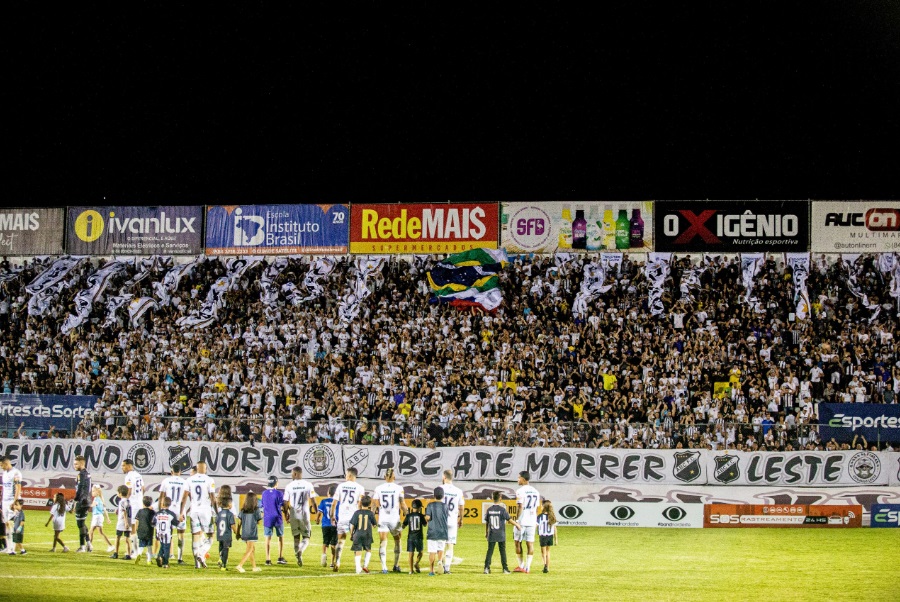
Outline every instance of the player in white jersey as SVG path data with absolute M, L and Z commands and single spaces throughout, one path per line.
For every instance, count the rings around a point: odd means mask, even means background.
M 284 508 L 288 515 L 292 533 L 294 538 L 294 545 L 298 566 L 302 566 L 302 554 L 308 546 L 311 534 L 311 527 L 310 512 L 316 512 L 315 491 L 313 487 L 308 481 L 302 480 L 302 470 L 299 466 L 292 469 L 292 480 L 284 489 Z
M 22 477 L 21 472 L 13 467 L 9 457 L 3 455 L 0 459 L 0 467 L 3 471 L 2 476 L 2 516 L 1 518 L 5 526 L 5 530 L 7 546 L 6 553 L 12 553 L 14 549 L 12 523 L 14 514 L 13 507 L 15 501 L 21 497 L 21 491 L 22 487 L 21 483 Z
M 196 473 L 186 480 L 186 488 L 182 495 L 181 508 L 179 514 L 179 521 L 185 522 L 185 511 L 188 501 L 190 501 L 190 514 L 192 537 L 192 550 L 195 562 L 195 568 L 207 568 L 206 561 L 206 555 L 212 545 L 213 523 L 213 517 L 217 512 L 217 505 L 215 497 L 215 485 L 213 479 L 206 474 L 207 467 L 205 462 L 198 462 L 196 466 Z
M 130 520 L 134 521 L 139 510 L 143 508 L 144 486 L 144 482 L 142 477 L 134 468 L 131 459 L 124 459 L 122 465 L 122 469 L 125 474 L 124 485 L 128 488 L 129 492 L 127 496 L 130 504 Z M 131 532 L 132 550 L 137 550 L 137 530 L 136 527 Z
M 462 525 L 462 508 L 464 505 L 464 495 L 462 491 L 452 483 L 453 471 L 448 469 L 443 471 L 442 486 L 444 493 L 443 501 L 448 511 L 447 526 L 448 534 L 443 561 L 445 574 L 450 573 L 452 564 L 454 557 L 454 550 L 457 539 L 458 528 Z M 462 561 L 461 557 L 458 561 Z
M 540 506 L 540 495 L 536 489 L 529 484 L 530 475 L 526 470 L 519 473 L 518 482 L 520 486 L 516 491 L 516 496 L 518 511 L 517 518 L 521 528 L 514 528 L 514 539 L 519 566 L 513 572 L 520 572 L 529 573 L 533 558 L 535 530 L 537 523 L 537 513 Z M 523 542 L 527 543 L 527 558 L 523 558 Z
M 160 501 L 164 496 L 170 500 L 170 505 L 179 504 L 187 487 L 185 478 L 181 476 L 180 468 L 176 467 L 172 467 L 170 476 L 164 479 L 161 484 L 159 490 L 159 496 L 157 501 L 159 510 L 164 509 Z M 184 564 L 183 558 L 184 538 L 186 527 L 186 522 L 180 520 L 172 525 L 173 530 L 177 530 L 178 546 L 178 551 L 177 558 L 178 564 Z
M 394 559 L 393 572 L 400 573 L 399 563 L 402 526 L 403 517 L 408 511 L 405 501 L 403 487 L 395 483 L 394 467 L 386 469 L 385 476 L 385 483 L 377 487 L 374 492 L 374 498 L 378 515 L 378 531 L 380 539 L 379 554 L 382 566 L 382 573 L 387 575 L 387 537 L 390 532 L 394 540 Z
M 337 525 L 338 542 L 336 549 L 336 561 L 333 571 L 338 573 L 345 540 L 350 530 L 350 520 L 355 512 L 359 507 L 359 502 L 365 494 L 364 488 L 355 481 L 359 472 L 354 468 L 348 468 L 346 475 L 347 480 L 336 488 L 334 495 L 334 503 L 330 509 L 332 523 Z M 334 506 L 338 507 L 336 512 Z

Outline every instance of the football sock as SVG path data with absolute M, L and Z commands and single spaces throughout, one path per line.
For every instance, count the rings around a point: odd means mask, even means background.
M 524 560 L 522 555 L 521 554 L 517 554 L 517 556 L 519 567 L 524 569 Z
M 368 568 L 370 561 L 371 556 L 371 552 L 367 551 L 365 554 L 364 565 L 365 568 Z
M 356 572 L 359 573 L 361 572 L 361 556 L 356 554 L 355 559 Z
M 338 564 L 339 565 L 341 560 L 344 546 L 344 542 L 343 541 L 339 541 L 337 545 L 336 556 L 336 564 Z
M 198 542 L 194 541 L 193 543 L 192 541 L 192 554 L 195 558 L 199 558 L 201 554 L 200 553 L 200 545 Z
M 454 544 L 447 544 L 447 550 L 444 555 L 444 560 L 443 565 L 444 563 L 445 570 L 449 570 L 451 566 L 454 553 Z
M 299 546 L 299 555 L 303 556 L 302 555 L 309 545 L 309 538 L 303 538 Z
M 327 564 L 327 553 L 323 553 L 322 556 L 322 563 L 323 565 Z
M 183 558 L 183 553 L 184 541 L 180 539 L 178 541 L 178 553 L 177 557 L 180 562 Z
M 527 555 L 527 558 L 525 568 L 526 571 L 530 571 L 531 563 L 532 565 L 533 555 Z
M 401 549 L 399 541 L 395 540 L 394 545 L 394 566 L 399 566 Z
M 379 548 L 379 555 L 382 567 L 382 570 L 387 570 L 387 563 L 386 559 L 387 551 L 387 541 L 382 541 Z
M 152 557 L 152 547 L 147 547 L 146 550 L 146 556 L 148 563 L 151 561 Z

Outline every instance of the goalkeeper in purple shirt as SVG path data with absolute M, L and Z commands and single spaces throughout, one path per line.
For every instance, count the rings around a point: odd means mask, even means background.
M 279 549 L 277 564 L 283 565 L 287 563 L 283 556 L 283 549 L 284 521 L 283 517 L 284 505 L 284 493 L 277 488 L 278 481 L 276 476 L 269 476 L 268 485 L 261 495 L 262 502 L 264 533 L 265 537 L 266 565 L 271 565 L 270 545 L 273 532 L 278 538 Z

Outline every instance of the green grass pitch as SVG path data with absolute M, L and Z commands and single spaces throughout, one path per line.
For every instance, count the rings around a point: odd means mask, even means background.
M 109 559 L 103 544 L 92 554 L 74 554 L 78 539 L 74 521 L 70 514 L 63 538 L 73 552 L 49 554 L 52 532 L 45 524 L 48 512 L 28 511 L 25 536 L 26 557 L 0 555 L 0 600 L 99 600 L 108 602 L 174 599 L 227 600 L 277 600 L 294 594 L 298 599 L 388 601 L 445 599 L 450 600 L 617 600 L 683 601 L 688 600 L 829 600 L 900 601 L 900 532 L 892 530 L 688 529 L 684 530 L 573 528 L 559 530 L 559 546 L 552 548 L 551 572 L 543 575 L 538 549 L 531 574 L 502 575 L 496 552 L 492 575 L 483 575 L 485 544 L 481 527 L 464 526 L 455 552 L 464 562 L 453 567 L 451 575 L 378 574 L 380 567 L 376 547 L 370 564 L 373 574 L 356 576 L 351 550 L 345 551 L 340 574 L 320 566 L 321 534 L 317 527 L 300 569 L 287 551 L 288 566 L 265 567 L 262 541 L 258 545 L 257 560 L 264 572 L 239 574 L 232 569 L 244 551 L 243 541 L 232 547 L 229 572 L 216 570 L 217 545 L 211 551 L 211 569 L 195 570 L 192 566 L 188 533 L 185 554 L 188 565 L 162 570 L 154 566 Z M 507 544 L 512 566 L 516 566 L 512 541 Z M 389 544 L 388 561 L 392 565 L 393 551 Z

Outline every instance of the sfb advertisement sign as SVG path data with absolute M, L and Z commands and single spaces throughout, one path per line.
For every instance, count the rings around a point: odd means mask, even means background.
M 655 246 L 657 251 L 682 253 L 687 252 L 724 252 L 729 253 L 759 251 L 806 252 L 809 244 L 809 203 L 805 201 L 657 201 L 654 208 Z

